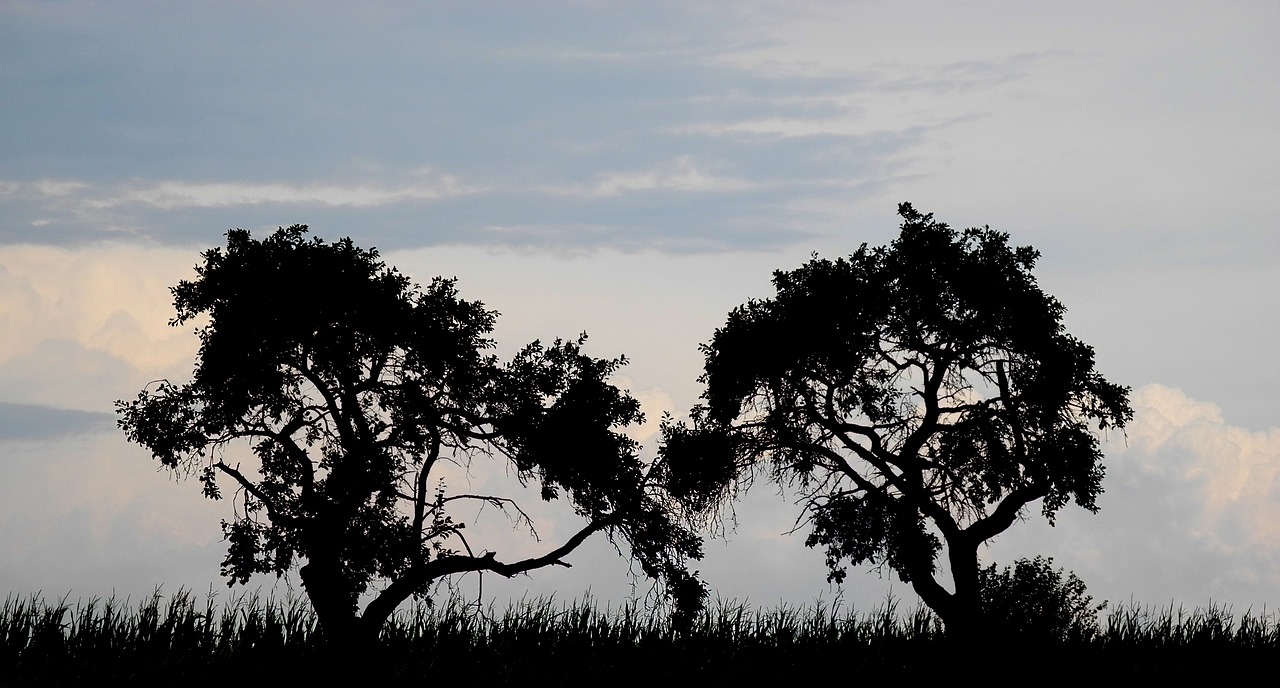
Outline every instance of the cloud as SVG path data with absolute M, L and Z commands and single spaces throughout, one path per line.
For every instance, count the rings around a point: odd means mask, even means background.
M 518 12 L 463 8 L 427 13 L 397 9 L 394 22 L 339 10 L 315 12 L 301 35 L 289 13 L 265 12 L 247 27 L 234 10 L 182 9 L 156 15 L 128 6 L 112 14 L 91 9 L 78 21 L 42 10 L 11 28 L 31 67 L 0 78 L 17 97 L 0 116 L 12 133 L 0 162 L 1 243 L 70 244 L 107 239 L 199 246 L 228 227 L 261 228 L 300 222 L 345 232 L 385 249 L 458 244 L 575 252 L 607 247 L 675 252 L 773 249 L 803 243 L 818 227 L 813 217 L 800 229 L 787 205 L 800 197 L 830 194 L 828 181 L 863 177 L 884 152 L 900 151 L 903 141 L 881 138 L 854 151 L 847 142 L 805 141 L 783 146 L 680 129 L 685 122 L 716 125 L 791 115 L 809 97 L 831 94 L 832 83 L 769 77 L 717 61 L 716 56 L 744 44 L 734 31 L 746 14 L 672 6 L 670 16 L 608 6 L 547 8 Z M 177 40 L 182 25 L 229 37 L 232 45 Z M 355 50 L 360 42 L 384 45 L 385 51 Z M 854 91 L 845 78 L 838 93 Z
M 84 201 L 85 207 L 93 209 L 139 204 L 167 210 L 197 207 L 217 207 L 271 204 L 304 204 L 326 206 L 373 207 L 412 201 L 435 200 L 484 192 L 482 187 L 464 184 L 451 175 L 441 175 L 429 182 L 396 187 L 324 184 L 299 185 L 282 183 L 263 184 L 243 183 L 196 183 L 176 181 L 166 181 L 134 189 L 115 190 L 104 196 Z
M 163 583 L 167 592 L 186 585 L 200 593 L 217 581 L 217 564 L 225 550 L 218 520 L 229 517 L 232 507 L 229 501 L 215 502 L 202 498 L 196 483 L 176 484 L 168 471 L 157 471 L 158 465 L 144 450 L 127 444 L 117 431 L 38 438 L 11 438 L 0 443 L 0 547 L 7 555 L 0 559 L 0 589 L 23 595 L 40 591 L 55 597 L 70 592 L 73 598 L 90 595 L 140 595 Z M 39 415 L 47 420 L 52 410 L 41 408 Z
M 690 156 L 680 156 L 671 164 L 647 170 L 624 172 L 606 172 L 600 174 L 596 183 L 590 186 L 570 186 L 548 187 L 548 191 L 557 194 L 596 197 L 614 196 L 628 192 L 666 191 L 700 193 L 727 193 L 748 191 L 757 187 L 756 183 L 747 180 L 715 176 L 699 168 Z
M 104 241 L 185 245 L 206 244 L 229 226 L 261 231 L 303 220 L 324 236 L 348 233 L 363 244 L 385 249 L 438 245 L 469 245 L 588 253 L 606 247 L 670 252 L 769 249 L 793 243 L 811 233 L 805 228 L 790 227 L 770 199 L 804 181 L 762 182 L 715 173 L 686 155 L 666 162 L 633 170 L 595 172 L 590 181 L 547 183 L 512 179 L 467 185 L 450 176 L 441 176 L 436 182 L 404 185 L 307 185 L 169 181 L 136 183 L 107 188 L 86 183 L 51 181 L 11 185 L 9 197 L 0 203 L 12 211 L 0 228 L 0 243 L 35 245 L 90 245 Z M 826 190 L 832 185 L 825 179 L 813 187 Z
M 167 323 L 173 315 L 171 287 L 192 275 L 195 253 L 168 249 L 101 245 L 76 251 L 42 246 L 10 246 L 0 256 L 0 400 L 13 404 L 108 413 L 114 400 L 133 397 L 147 381 L 159 378 L 185 379 L 199 343 L 189 327 L 172 327 Z M 59 428 L 75 419 L 88 423 L 92 416 L 63 415 L 44 419 Z M 36 412 L 24 406 L 23 414 Z
M 1176 388 L 1152 384 L 1133 391 L 1131 399 L 1136 415 L 1123 434 L 1113 433 L 1104 446 L 1107 473 L 1097 515 L 1072 507 L 1060 512 L 1056 529 L 1037 516 L 1016 525 L 991 542 L 990 560 L 1007 563 L 1015 558 L 1043 554 L 1054 556 L 1057 564 L 1078 571 L 1097 597 L 1160 604 L 1174 600 L 1196 606 L 1212 601 L 1244 607 L 1274 601 L 1275 590 L 1280 587 L 1280 480 L 1280 427 L 1258 432 L 1230 425 L 1215 404 L 1192 399 Z
M 1191 399 L 1179 390 L 1158 385 L 1148 385 L 1134 393 L 1135 421 L 1129 431 L 1130 448 L 1126 455 L 1134 457 L 1144 470 L 1166 474 L 1194 485 L 1198 494 L 1194 535 L 1210 542 L 1227 553 L 1262 550 L 1273 553 L 1276 560 L 1271 574 L 1280 583 L 1280 474 L 1280 426 L 1259 432 L 1229 425 L 1216 405 Z
M 641 387 L 628 375 L 615 375 L 612 382 L 624 390 L 639 402 L 644 416 L 644 422 L 625 429 L 626 434 L 632 439 L 640 443 L 646 451 L 652 455 L 660 440 L 660 425 L 665 414 L 680 418 L 684 411 L 677 409 L 669 392 L 661 386 L 653 385 Z
M 820 136 L 871 137 L 897 132 L 929 133 L 982 118 L 984 114 L 1002 105 L 1010 88 L 1038 75 L 1056 62 L 1073 61 L 1076 57 L 1064 51 L 1041 52 L 940 63 L 912 61 L 864 66 L 855 61 L 818 69 L 816 73 L 805 73 L 815 63 L 803 62 L 796 74 L 775 74 L 777 63 L 756 64 L 752 61 L 726 60 L 739 68 L 805 84 L 786 93 L 752 99 L 754 117 L 673 125 L 672 132 L 713 136 L 748 135 L 796 138 Z
M 107 412 L 117 399 L 133 398 L 148 380 L 163 377 L 185 379 L 191 370 L 176 367 L 166 374 L 148 376 L 121 358 L 100 350 L 90 349 L 75 341 L 58 339 L 44 341 L 34 350 L 0 363 L 0 399 L 14 403 L 78 409 L 95 412 Z
M 483 193 L 484 187 L 462 182 L 454 175 L 435 173 L 428 169 L 408 175 L 419 179 L 400 185 L 317 183 L 198 182 L 174 180 L 136 182 L 119 185 L 104 185 L 64 179 L 44 179 L 32 182 L 0 181 L 0 198 L 8 202 L 41 202 L 46 211 L 60 211 L 84 216 L 100 211 L 132 206 L 142 206 L 169 211 L 191 208 L 215 208 L 269 204 L 299 204 L 338 207 L 368 208 L 414 201 L 430 201 Z
M 0 257 L 0 352 L 0 366 L 20 356 L 43 357 L 41 351 L 55 342 L 72 342 L 88 351 L 103 352 L 145 373 L 167 369 L 178 361 L 191 359 L 196 345 L 190 331 L 167 325 L 173 314 L 170 290 L 180 279 L 190 278 L 197 256 L 189 251 L 129 246 L 102 245 L 78 250 L 29 245 L 8 247 Z
M 83 411 L 31 404 L 14 404 L 0 401 L 0 441 L 11 440 L 40 440 L 78 434 L 95 433 L 114 428 L 115 415 L 108 413 Z

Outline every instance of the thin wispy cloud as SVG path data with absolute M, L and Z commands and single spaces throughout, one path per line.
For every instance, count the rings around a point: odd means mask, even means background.
M 597 181 L 590 185 L 571 185 L 543 187 L 545 191 L 558 195 L 596 197 L 607 197 L 634 192 L 667 191 L 694 193 L 730 193 L 748 191 L 758 187 L 757 183 L 749 180 L 716 175 L 700 168 L 690 156 L 680 156 L 672 164 L 647 170 L 633 171 L 607 172 L 600 174 Z
M 478 193 L 484 189 L 459 183 L 454 177 L 444 176 L 437 183 L 396 187 L 382 187 L 370 185 L 349 186 L 326 184 L 317 184 L 302 186 L 287 184 L 202 183 L 166 182 L 87 203 L 89 207 L 108 208 L 131 204 L 141 204 L 163 209 L 175 209 L 191 207 L 219 207 L 273 203 L 286 204 L 309 204 L 340 207 L 373 207 L 415 200 L 434 200 Z
M 213 182 L 168 181 L 148 182 L 105 188 L 82 182 L 59 180 L 43 180 L 32 183 L 9 182 L 0 186 L 0 192 L 9 198 L 62 199 L 67 204 L 86 210 L 108 209 L 137 205 L 166 210 L 270 204 L 304 204 L 337 207 L 367 208 L 410 201 L 433 200 L 483 193 L 484 187 L 462 182 L 452 175 L 440 175 L 428 181 L 397 186 L 366 184 L 349 185 L 326 183 L 300 184 L 284 183 Z

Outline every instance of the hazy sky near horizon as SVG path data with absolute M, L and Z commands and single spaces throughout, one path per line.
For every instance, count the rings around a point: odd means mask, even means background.
M 1040 285 L 1067 305 L 1067 329 L 1096 348 L 1099 371 L 1132 389 L 1137 415 L 1127 434 L 1108 437 L 1106 490 L 1096 516 L 1068 506 L 1052 529 L 1036 514 L 995 540 L 984 560 L 1003 564 L 1038 552 L 1079 573 L 1099 599 L 1246 605 L 1280 602 L 1280 306 L 1280 168 L 1279 6 L 1273 3 L 1144 2 L 458 3 L 113 3 L 0 1 L 0 542 L 0 592 L 88 595 L 209 586 L 224 552 L 218 524 L 232 506 L 201 499 L 197 483 L 174 482 L 115 429 L 111 404 L 158 378 L 183 379 L 191 370 L 196 342 L 189 331 L 169 327 L 171 287 L 233 226 L 261 233 L 299 222 L 326 239 L 349 236 L 424 284 L 434 275 L 458 276 L 460 293 L 499 311 L 499 351 L 588 331 L 590 354 L 629 357 L 619 379 L 642 401 L 651 422 L 633 432 L 651 451 L 662 412 L 681 414 L 698 401 L 699 345 L 738 303 L 770 294 L 770 272 L 893 239 L 902 200 L 957 227 L 989 225 L 1041 250 Z M 738 508 L 738 532 L 710 544 L 703 575 L 720 594 L 766 604 L 833 596 L 819 553 L 802 548 L 803 534 L 786 536 L 797 509 L 763 483 Z M 518 597 L 522 591 L 619 599 L 631 591 L 626 561 L 596 541 L 561 568 L 506 582 L 484 578 L 487 595 Z M 545 542 L 523 542 L 486 516 L 474 527 L 500 550 L 535 553 L 577 527 L 571 515 L 538 505 Z M 860 606 L 882 599 L 893 578 L 852 574 L 841 594 Z M 473 487 L 498 479 L 477 469 Z

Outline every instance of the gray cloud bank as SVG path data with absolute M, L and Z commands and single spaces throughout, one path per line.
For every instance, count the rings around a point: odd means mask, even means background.
M 778 27 L 822 25 L 821 10 L 776 17 L 753 3 L 721 12 L 669 4 L 662 11 L 613 5 L 443 6 L 362 5 L 358 12 L 335 6 L 253 5 L 143 5 L 86 3 L 14 5 L 0 27 L 0 125 L 8 134 L 0 144 L 0 243 L 66 244 L 119 239 L 202 246 L 230 227 L 257 229 L 304 222 L 387 249 L 460 244 L 546 250 L 613 248 L 684 252 L 782 248 L 849 231 L 850 203 L 890 193 L 873 216 L 891 217 L 897 189 L 944 172 L 933 149 L 972 139 L 972 128 L 1009 113 L 1063 71 L 1077 75 L 1091 66 L 1069 44 L 1028 51 L 1021 45 L 947 57 L 945 44 L 910 63 L 888 50 L 878 56 L 805 53 Z M 863 42 L 875 46 L 889 32 L 859 26 Z M 1049 140 L 1052 126 L 1027 119 L 1022 126 Z M 913 19 L 892 15 L 885 23 L 905 30 Z
M 449 244 L 552 248 L 608 246 L 682 251 L 778 247 L 811 235 L 782 208 L 787 199 L 866 177 L 879 160 L 914 140 L 911 132 L 821 135 L 784 143 L 775 134 L 732 131 L 732 121 L 828 111 L 823 94 L 848 92 L 862 82 L 851 78 L 796 79 L 756 74 L 713 60 L 736 40 L 708 17 L 687 16 L 679 32 L 645 12 L 602 6 L 406 9 L 380 5 L 355 12 L 319 7 L 300 22 L 294 8 L 257 8 L 253 21 L 213 6 L 130 7 L 108 13 L 94 2 L 69 6 L 28 5 L 10 11 L 1 31 L 0 124 L 9 134 L 0 145 L 0 199 L 7 211 L 0 242 L 61 244 L 119 238 L 185 245 L 208 243 L 211 232 L 303 222 L 326 226 L 386 249 Z M 576 23 L 608 32 L 565 32 Z
M 58 438 L 73 435 L 105 432 L 114 428 L 115 416 L 107 413 L 57 408 L 43 405 L 0 402 L 0 441 L 13 440 L 37 440 Z

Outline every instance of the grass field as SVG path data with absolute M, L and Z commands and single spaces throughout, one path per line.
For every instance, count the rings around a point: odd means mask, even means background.
M 573 685 L 591 683 L 733 685 L 789 680 L 941 678 L 959 671 L 995 679 L 1007 672 L 1034 672 L 1036 684 L 1064 685 L 1106 677 L 1187 678 L 1191 672 L 1214 672 L 1219 678 L 1259 668 L 1273 674 L 1280 651 L 1280 626 L 1272 613 L 1247 611 L 1239 616 L 1224 608 L 1154 608 L 1130 604 L 1109 610 L 1094 628 L 1076 629 L 1066 638 L 1009 639 L 971 644 L 959 649 L 944 638 L 941 623 L 926 609 L 900 610 L 892 600 L 865 615 L 828 605 L 758 609 L 727 602 L 713 603 L 690 629 L 675 629 L 664 612 L 634 604 L 602 609 L 589 600 L 565 603 L 535 599 L 500 611 L 452 600 L 432 605 L 421 603 L 396 615 L 384 630 L 378 650 L 336 666 L 306 600 L 241 596 L 220 604 L 182 591 L 167 597 L 157 594 L 139 602 L 94 599 L 75 603 L 9 596 L 0 612 L 0 682 L 4 685 L 288 685 L 353 670 L 370 678 L 414 682 L 448 680 L 493 685 L 530 685 L 533 681 Z

